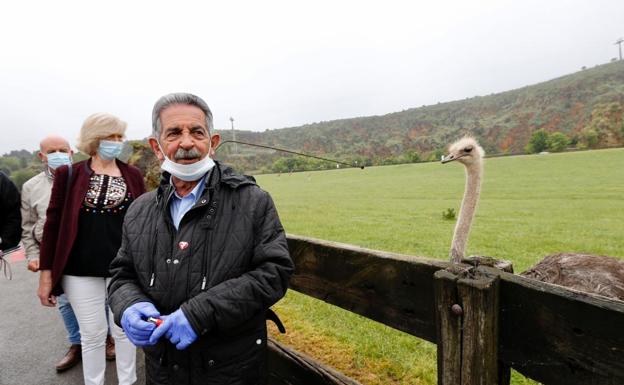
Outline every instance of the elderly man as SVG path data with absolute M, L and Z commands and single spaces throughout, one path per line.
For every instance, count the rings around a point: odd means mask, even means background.
M 43 139 L 40 143 L 40 150 L 37 155 L 44 165 L 44 171 L 25 182 L 22 188 L 21 210 L 22 216 L 22 238 L 28 263 L 27 268 L 34 272 L 39 271 L 39 259 L 40 247 L 53 181 L 55 169 L 60 166 L 70 164 L 73 153 L 67 140 L 59 136 L 52 135 Z M 65 295 L 57 297 L 58 308 L 63 320 L 68 336 L 70 347 L 65 355 L 55 366 L 56 370 L 60 372 L 70 369 L 80 362 L 81 356 L 80 330 L 72 308 Z
M 121 248 L 111 265 L 113 277 L 109 287 L 110 305 L 117 321 L 134 344 L 145 347 L 147 384 L 264 384 L 266 380 L 266 315 L 269 308 L 285 294 L 293 266 L 288 252 L 285 234 L 270 196 L 258 187 L 252 178 L 235 174 L 232 169 L 212 160 L 210 156 L 221 140 L 219 135 L 212 132 L 212 115 L 206 103 L 195 95 L 180 93 L 165 95 L 156 102 L 152 113 L 153 137 L 148 141 L 161 163 L 163 177 L 159 188 L 138 198 L 131 206 L 125 218 Z
M 63 165 L 71 164 L 73 152 L 67 140 L 57 135 L 49 135 L 40 142 L 40 150 L 37 155 L 44 165 L 44 171 L 27 181 L 22 188 L 21 206 L 22 224 L 22 238 L 28 263 L 27 267 L 31 271 L 35 272 L 39 271 L 39 258 L 41 241 L 56 168 Z M 57 297 L 58 308 L 63 320 L 68 336 L 70 347 L 65 355 L 55 366 L 57 372 L 62 372 L 73 367 L 81 361 L 81 352 L 80 329 L 72 308 L 65 294 Z M 107 358 L 115 359 L 114 345 L 109 341 L 106 352 Z

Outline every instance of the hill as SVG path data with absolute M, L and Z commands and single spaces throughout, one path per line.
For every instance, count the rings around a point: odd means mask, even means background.
M 616 61 L 534 85 L 501 93 L 410 109 L 381 116 L 361 117 L 308 124 L 301 126 L 256 132 L 236 130 L 236 140 L 292 150 L 366 166 L 414 162 L 438 159 L 445 146 L 462 135 L 469 134 L 476 137 L 489 155 L 562 150 L 567 147 L 582 148 L 598 148 L 624 146 L 624 61 Z M 335 168 L 334 163 L 291 155 L 281 152 L 228 143 L 217 149 L 217 158 L 246 173 L 274 173 Z M 0 156 L 0 169 L 11 176 L 18 186 L 41 170 L 35 151 L 19 150 Z M 157 183 L 157 161 L 144 141 L 129 141 L 121 158 L 139 166 L 144 171 L 149 187 Z M 219 130 L 224 142 L 232 139 L 232 130 Z M 83 159 L 85 155 L 75 154 L 74 160 Z
M 414 159 L 437 158 L 444 146 L 461 135 L 470 134 L 477 137 L 488 153 L 523 153 L 532 134 L 541 129 L 547 133 L 562 132 L 571 146 L 599 148 L 624 145 L 624 61 L 617 61 L 581 71 L 534 85 L 501 93 L 410 109 L 381 116 L 362 117 L 307 124 L 303 126 L 269 130 L 262 132 L 236 131 L 237 140 L 299 151 L 349 161 L 357 160 L 366 164 L 404 163 Z M 290 169 L 321 168 L 334 165 L 306 165 L 304 161 L 291 161 L 284 170 L 284 164 L 274 164 L 283 154 L 238 145 L 236 154 L 231 143 L 218 151 L 218 158 L 247 171 L 286 171 Z M 221 130 L 223 140 L 233 139 L 231 130 Z

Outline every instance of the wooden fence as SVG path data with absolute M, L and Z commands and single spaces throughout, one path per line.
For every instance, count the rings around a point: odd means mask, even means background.
M 438 345 L 438 385 L 508 384 L 510 368 L 546 385 L 624 385 L 624 302 L 591 295 L 528 279 L 487 267 L 478 267 L 474 278 L 461 278 L 445 270 L 450 264 L 441 261 L 370 250 L 348 245 L 294 236 L 288 236 L 289 247 L 297 269 L 291 280 L 291 288 Z M 271 385 L 358 384 L 351 379 L 271 340 L 269 361 Z

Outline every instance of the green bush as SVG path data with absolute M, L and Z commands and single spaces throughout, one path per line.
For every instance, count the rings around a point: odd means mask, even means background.
M 543 129 L 539 129 L 532 134 L 527 145 L 526 144 L 525 151 L 528 153 L 538 153 L 544 151 L 548 148 L 548 140 L 549 136 L 547 132 Z
M 440 149 L 436 149 L 430 153 L 427 159 L 430 161 L 437 161 L 441 160 L 441 157 L 445 154 L 444 150 Z
M 421 161 L 420 155 L 415 151 L 409 151 L 404 154 L 404 158 L 407 163 L 417 163 Z
M 23 168 L 25 169 L 20 169 L 16 171 L 11 174 L 11 178 L 17 187 L 21 190 L 23 184 L 30 179 L 39 173 L 41 171 L 30 168 Z
M 580 141 L 582 149 L 583 148 L 594 148 L 598 145 L 599 141 L 599 136 L 597 132 L 595 130 L 591 129 L 586 129 L 581 132 Z
M 442 214 L 443 219 L 448 220 L 453 220 L 456 218 L 456 214 L 455 209 L 451 208 L 447 208 Z
M 560 132 L 554 132 L 549 135 L 547 141 L 548 149 L 553 152 L 560 152 L 567 148 L 570 143 L 570 139 L 564 134 Z

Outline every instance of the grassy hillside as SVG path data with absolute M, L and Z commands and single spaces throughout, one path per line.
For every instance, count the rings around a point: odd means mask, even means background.
M 624 61 L 602 65 L 535 85 L 501 93 L 410 109 L 381 116 L 362 117 L 309 124 L 303 126 L 258 132 L 236 131 L 236 140 L 288 149 L 349 162 L 357 161 L 359 165 L 378 165 L 416 162 L 420 160 L 437 159 L 447 144 L 466 134 L 476 136 L 488 154 L 523 153 L 532 134 L 543 130 L 545 135 L 561 132 L 565 142 L 558 147 L 593 148 L 624 146 Z M 239 171 L 256 174 L 261 173 L 328 169 L 335 168 L 335 164 L 254 147 L 239 145 L 235 153 L 233 144 L 227 144 L 217 150 L 217 159 L 232 165 Z M 41 165 L 32 151 L 11 151 L 0 158 L 0 168 L 19 185 L 40 171 Z M 154 156 L 143 141 L 129 141 L 121 158 L 137 165 L 147 174 L 148 185 L 152 185 L 157 179 Z M 219 131 L 225 141 L 233 138 L 230 130 Z
M 547 254 L 563 251 L 592 253 L 624 257 L 624 199 L 624 148 L 559 154 L 520 156 L 487 159 L 481 200 L 466 253 L 492 256 L 512 260 L 516 271 L 521 272 Z M 424 163 L 356 169 L 258 176 L 259 184 L 273 195 L 287 232 L 353 244 L 365 247 L 446 260 L 455 222 L 443 219 L 442 212 L 449 207 L 458 210 L 463 191 L 464 173 L 461 164 Z M 308 297 L 292 292 L 276 306 L 289 331 L 287 335 L 278 338 L 358 379 L 365 384 L 435 384 L 435 346 Z M 528 384 L 532 383 L 516 373 L 511 384 Z
M 466 133 L 476 136 L 488 153 L 522 153 L 531 135 L 537 129 L 562 132 L 571 140 L 573 146 L 589 147 L 624 146 L 624 61 L 619 61 L 584 70 L 545 82 L 502 93 L 468 98 L 462 100 L 410 109 L 381 116 L 362 117 L 309 124 L 303 126 L 258 132 L 236 131 L 239 140 L 330 156 L 345 160 L 356 160 L 377 164 L 413 151 L 426 159 L 432 152 L 443 148 L 449 142 Z M 247 171 L 267 169 L 281 154 L 239 146 L 238 153 L 233 155 L 231 146 L 219 152 L 219 157 Z M 225 129 L 222 134 L 225 139 L 231 139 L 231 132 Z

